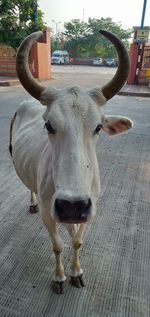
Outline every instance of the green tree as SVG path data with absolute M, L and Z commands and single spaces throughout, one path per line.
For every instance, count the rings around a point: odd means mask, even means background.
M 86 37 L 88 33 L 88 27 L 87 23 L 83 22 L 79 22 L 81 21 L 77 19 L 74 19 L 69 22 L 64 24 L 65 28 L 64 34 L 66 41 L 64 41 L 64 48 L 71 52 L 73 57 L 79 57 L 81 54 L 81 49 L 83 52 L 84 48 L 84 42 Z
M 96 55 L 101 51 L 101 57 L 116 57 L 116 51 L 113 45 L 104 37 L 99 34 L 99 30 L 102 29 L 112 32 L 118 36 L 124 43 L 127 48 L 129 48 L 129 39 L 131 36 L 131 30 L 127 29 L 128 30 L 123 29 L 121 23 L 117 23 L 112 21 L 112 18 L 107 17 L 109 18 L 93 19 L 90 18 L 88 22 L 90 33 L 88 36 L 88 42 L 91 50 L 92 50 L 94 46 Z
M 82 22 L 79 20 L 72 20 L 71 22 L 65 23 L 65 29 L 64 33 L 65 37 L 64 47 L 71 52 L 74 57 L 116 57 L 116 51 L 113 45 L 104 37 L 100 35 L 99 30 L 104 29 L 112 32 L 116 34 L 125 44 L 128 49 L 129 45 L 129 39 L 131 36 L 131 30 L 127 30 L 123 29 L 121 23 L 113 22 L 111 18 L 107 18 L 95 19 L 90 18 L 88 23 Z
M 37 30 L 44 30 L 45 26 L 43 20 L 43 14 L 41 10 L 38 8 L 37 10 L 37 1 L 35 0 L 0 0 L 0 42 L 11 46 L 15 48 L 16 49 L 25 36 Z

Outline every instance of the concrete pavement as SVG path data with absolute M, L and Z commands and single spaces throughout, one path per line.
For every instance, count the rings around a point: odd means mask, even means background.
M 63 85 L 65 86 L 70 85 L 70 84 L 74 79 L 74 84 L 78 84 L 79 80 L 81 85 L 85 86 L 88 80 L 89 83 L 89 75 L 91 79 L 90 85 L 92 86 L 96 85 L 97 86 L 99 81 L 100 81 L 100 85 L 103 85 L 103 81 L 106 82 L 111 78 L 115 72 L 116 69 L 112 68 L 101 67 L 101 68 L 96 67 L 82 66 L 52 66 L 52 78 L 49 80 L 45 81 L 46 86 L 47 85 L 58 86 L 62 87 Z M 129 96 L 150 97 L 150 88 L 147 87 L 149 86 L 137 85 L 129 85 L 125 84 L 118 94 L 120 95 Z M 0 77 L 0 86 L 7 86 L 20 85 L 18 78 L 4 77 Z
M 89 225 L 84 236 L 84 244 L 80 256 L 81 264 L 84 271 L 85 287 L 81 289 L 77 289 L 67 283 L 65 293 L 59 296 L 52 292 L 51 287 L 55 261 L 47 232 L 41 220 L 40 214 L 32 214 L 28 213 L 29 205 L 29 192 L 17 177 L 8 150 L 8 135 L 10 120 L 20 102 L 32 97 L 20 85 L 12 87 L 1 87 L 0 110 L 0 317 L 145 317 L 150 317 L 150 276 L 149 272 L 150 256 L 150 184 L 149 180 L 150 162 L 150 118 L 149 98 L 117 96 L 111 99 L 103 109 L 105 113 L 112 115 L 122 115 L 130 117 L 134 123 L 134 128 L 125 134 L 110 138 L 101 131 L 97 146 L 97 153 L 100 170 L 102 191 L 97 206 L 97 213 L 93 223 Z M 66 274 L 69 280 L 71 250 L 69 237 L 63 226 L 59 226 L 59 231 L 65 245 L 65 249 L 62 256 Z M 95 69 L 95 75 L 78 75 L 69 85 L 77 83 L 87 88 L 99 81 Z M 60 87 L 69 83 L 68 74 L 54 73 L 54 79 L 50 82 L 54 86 Z M 105 81 L 111 75 L 106 74 Z M 101 85 L 103 79 L 99 79 Z

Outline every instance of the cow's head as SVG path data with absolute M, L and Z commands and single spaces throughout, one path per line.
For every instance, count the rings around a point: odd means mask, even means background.
M 116 73 L 112 80 L 102 88 L 97 88 L 86 90 L 76 87 L 70 87 L 59 90 L 54 88 L 44 87 L 37 82 L 32 76 L 29 70 L 28 63 L 28 57 L 29 51 L 32 45 L 42 34 L 41 32 L 34 33 L 27 37 L 21 45 L 18 51 L 16 64 L 18 76 L 23 86 L 33 97 L 37 99 L 46 106 L 46 110 L 43 116 L 48 135 L 52 163 L 52 175 L 54 190 L 54 194 L 51 203 L 51 209 L 52 217 L 59 222 L 70 223 L 79 223 L 89 221 L 95 213 L 96 209 L 96 203 L 100 190 L 99 171 L 95 147 L 101 129 L 110 136 L 124 132 L 132 127 L 132 121 L 125 117 L 113 116 L 107 116 L 101 113 L 101 107 L 121 89 L 127 79 L 129 68 L 129 58 L 123 43 L 112 33 L 103 30 L 99 31 L 108 38 L 114 45 L 118 53 L 119 59 L 119 65 Z

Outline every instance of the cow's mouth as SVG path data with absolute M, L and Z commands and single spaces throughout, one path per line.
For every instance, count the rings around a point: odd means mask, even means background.
M 86 217 L 86 218 L 78 220 L 76 219 L 60 219 L 62 220 L 58 219 L 58 222 L 66 224 L 76 224 L 87 223 L 89 221 L 89 217 Z

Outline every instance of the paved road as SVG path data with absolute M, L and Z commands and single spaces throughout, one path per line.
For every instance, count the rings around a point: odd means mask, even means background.
M 74 85 L 79 85 L 83 87 L 102 86 L 112 78 L 116 70 L 116 68 L 103 67 L 81 66 L 71 66 L 69 65 L 65 66 L 53 65 L 51 69 L 52 73 L 51 76 L 51 80 L 46 80 L 44 84 L 58 87 Z M 17 86 L 16 81 L 17 80 L 15 77 L 15 87 L 19 87 L 17 88 L 22 90 L 22 88 L 19 83 Z M 10 80 L 10 78 L 5 78 L 6 82 Z M 4 79 L 2 76 L 0 80 Z
M 149 272 L 150 256 L 150 192 L 149 188 L 150 158 L 150 148 L 149 144 L 150 136 L 150 112 L 149 99 L 117 96 L 110 100 L 104 109 L 106 113 L 128 115 L 134 122 L 134 129 L 128 133 L 111 139 L 101 132 L 97 148 L 98 158 L 101 174 L 102 193 L 98 205 L 98 211 L 95 219 L 88 229 L 85 235 L 85 243 L 81 255 L 81 260 L 87 287 L 78 290 L 68 285 L 64 295 L 58 296 L 51 292 L 51 282 L 54 266 L 54 257 L 51 250 L 48 235 L 38 214 L 32 215 L 28 213 L 28 192 L 17 177 L 14 171 L 8 152 L 8 131 L 10 119 L 20 101 L 30 97 L 20 86 L 0 88 L 0 219 L 0 317 L 13 317 L 60 317 L 150 317 L 150 276 Z M 65 242 L 65 250 L 63 260 L 67 273 L 69 272 L 70 244 L 68 236 L 64 230 L 60 228 L 61 234 Z M 53 72 L 56 77 L 51 83 L 59 87 L 64 85 L 65 74 Z M 85 76 L 86 82 L 82 82 L 84 86 L 90 86 L 91 77 Z M 97 75 L 93 76 L 93 83 L 98 79 Z M 75 80 L 73 74 L 71 82 Z
M 116 71 L 116 67 L 108 67 L 90 66 L 74 65 L 70 66 L 72 65 L 52 65 L 52 72 L 57 73 L 76 73 L 91 73 L 95 74 L 97 73 L 106 74 L 110 74 L 110 76 Z
M 100 67 L 84 66 L 80 66 L 76 65 L 72 66 L 68 65 L 69 66 L 59 66 L 53 65 L 52 68 L 52 79 L 51 84 L 58 87 L 70 85 L 79 85 L 83 87 L 88 88 L 98 86 L 102 86 L 112 78 L 116 70 L 116 68 L 106 67 Z

